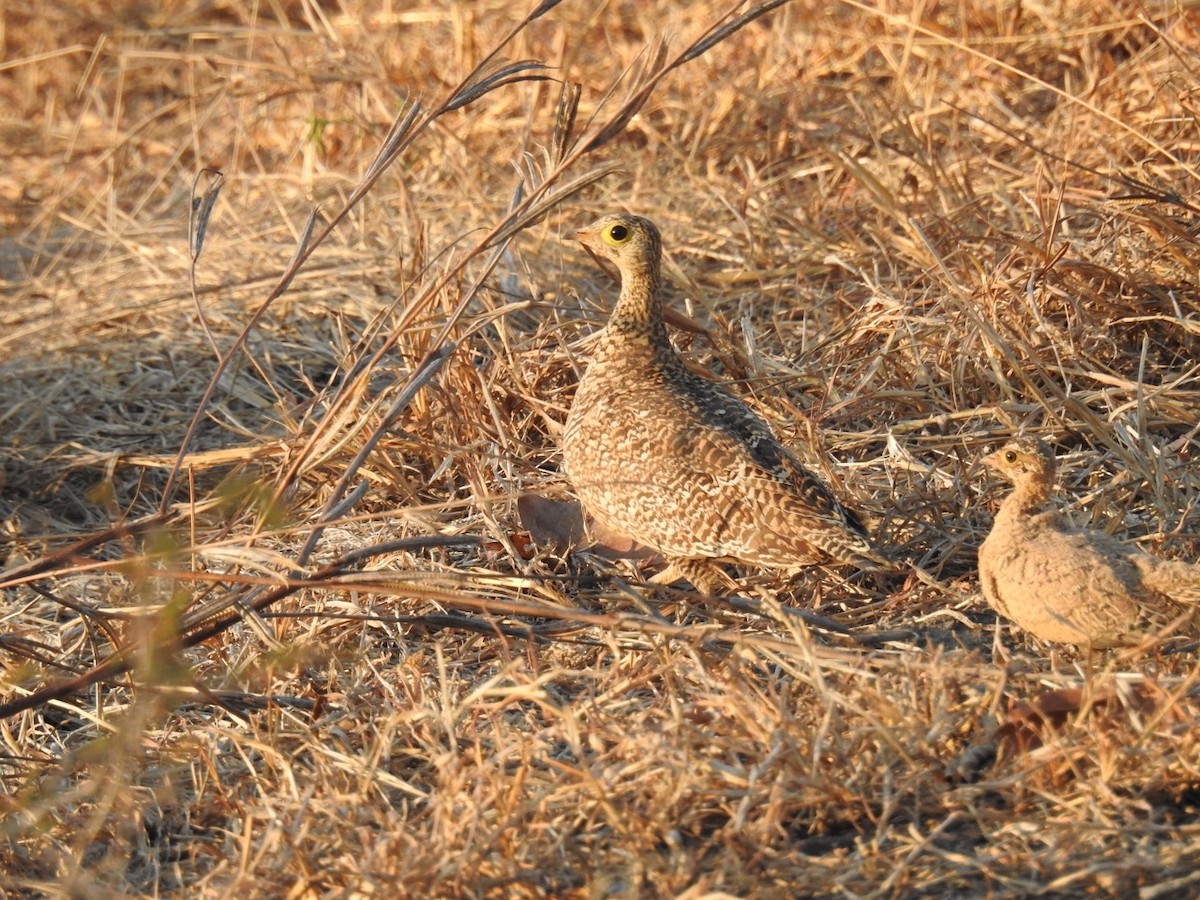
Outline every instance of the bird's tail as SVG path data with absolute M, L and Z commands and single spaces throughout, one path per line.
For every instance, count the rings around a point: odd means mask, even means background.
M 1162 560 L 1148 555 L 1137 561 L 1145 586 L 1161 593 L 1182 604 L 1200 604 L 1200 565 L 1180 561 Z

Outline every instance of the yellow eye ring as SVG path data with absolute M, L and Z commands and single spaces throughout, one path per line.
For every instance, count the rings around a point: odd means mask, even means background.
M 623 244 L 629 241 L 632 236 L 632 231 L 628 226 L 618 223 L 609 226 L 604 229 L 602 235 L 603 239 L 608 243 L 615 246 Z

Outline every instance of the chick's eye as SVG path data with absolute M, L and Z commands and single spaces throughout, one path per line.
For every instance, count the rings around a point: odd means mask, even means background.
M 1014 450 L 1010 450 L 1005 452 L 1004 456 L 1004 460 L 1008 463 L 1015 463 L 1017 459 L 1017 454 Z
M 623 225 L 617 224 L 609 227 L 607 235 L 611 243 L 623 243 L 630 238 L 630 232 L 629 228 Z

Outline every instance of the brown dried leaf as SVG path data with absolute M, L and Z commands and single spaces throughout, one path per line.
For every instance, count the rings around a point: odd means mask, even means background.
M 521 523 L 535 543 L 552 548 L 557 552 L 564 553 L 576 548 L 585 547 L 591 552 L 606 559 L 642 559 L 656 556 L 655 552 L 624 535 L 611 531 L 595 521 L 586 526 L 582 509 L 578 501 L 553 500 L 539 495 L 525 494 L 518 499 L 517 506 Z
M 584 522 L 581 507 L 577 501 L 560 501 L 533 494 L 523 494 L 517 500 L 517 510 L 522 526 L 526 529 L 534 542 L 542 546 L 553 548 L 556 552 L 564 553 L 581 544 L 585 534 Z

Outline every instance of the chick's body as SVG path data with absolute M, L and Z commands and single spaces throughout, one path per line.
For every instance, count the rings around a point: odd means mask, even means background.
M 671 347 L 663 321 L 660 296 L 660 239 L 655 225 L 634 215 L 614 215 L 602 219 L 577 235 L 587 248 L 615 263 L 621 275 L 621 293 L 616 308 L 602 333 L 569 413 L 563 443 L 564 466 L 585 509 L 603 525 L 660 552 L 702 591 L 710 592 L 720 583 L 706 563 L 710 560 L 736 560 L 760 566 L 790 570 L 821 562 L 847 563 L 874 570 L 884 562 L 867 539 L 860 522 L 778 442 L 767 425 L 729 391 L 687 369 Z
M 1160 559 L 1103 532 L 1072 528 L 1054 511 L 1043 510 L 1053 486 L 1055 462 L 1051 449 L 1041 441 L 1020 438 L 983 460 L 1015 486 L 998 511 L 991 531 L 979 551 L 979 570 L 983 594 L 996 611 L 1042 640 L 1099 649 L 1136 643 L 1152 631 L 1181 626 L 1187 621 L 1187 605 L 1200 602 L 1200 566 Z

